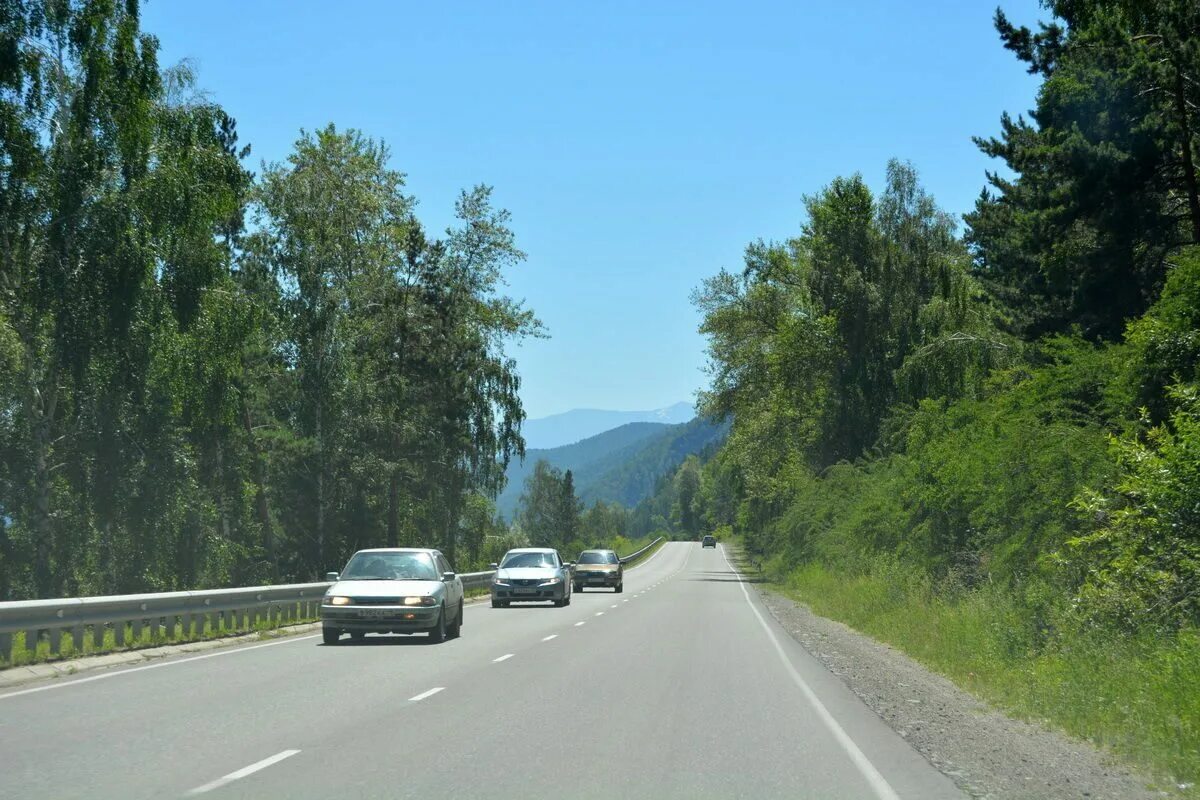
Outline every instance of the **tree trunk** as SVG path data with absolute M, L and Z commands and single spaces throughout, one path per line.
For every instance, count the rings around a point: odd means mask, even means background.
M 325 569 L 325 525 L 326 490 L 325 483 L 325 455 L 323 434 L 322 403 L 318 402 L 316 409 L 315 431 L 317 444 L 317 483 L 316 560 L 318 573 Z
M 241 403 L 242 421 L 252 461 L 252 477 L 255 487 L 255 507 L 262 534 L 262 541 L 269 567 L 269 575 L 272 583 L 277 583 L 279 579 L 279 568 L 266 488 L 267 480 L 266 464 L 254 434 L 250 410 L 243 391 L 241 395 Z
M 399 469 L 394 467 L 389 479 L 389 487 L 387 541 L 387 547 L 399 547 L 399 504 L 400 498 L 399 483 Z
M 1174 98 L 1181 127 L 1181 150 L 1191 226 L 1193 244 L 1200 244 L 1200 193 L 1192 151 L 1192 137 L 1187 110 L 1184 76 L 1182 69 L 1176 66 Z
M 53 521 L 51 515 L 51 470 L 49 462 L 52 438 L 52 429 L 57 403 L 57 377 L 53 369 L 45 383 L 46 389 L 45 393 L 38 393 L 35 387 L 31 387 L 29 407 L 33 421 L 33 529 L 35 534 L 34 577 L 35 592 L 40 599 L 52 596 L 53 580 L 51 563 L 54 541 Z

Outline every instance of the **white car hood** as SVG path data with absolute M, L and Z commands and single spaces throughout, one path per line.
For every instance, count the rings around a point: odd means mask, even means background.
M 328 592 L 329 595 L 337 595 L 357 597 L 393 597 L 431 595 L 438 593 L 438 589 L 443 586 L 442 581 L 430 580 L 343 580 L 335 583 Z
M 547 580 L 557 576 L 559 572 L 558 568 L 548 567 L 526 567 L 524 568 L 517 568 L 499 569 L 496 576 L 505 580 Z

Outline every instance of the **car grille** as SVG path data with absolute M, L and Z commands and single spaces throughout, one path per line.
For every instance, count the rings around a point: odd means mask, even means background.
M 542 581 L 537 579 L 514 579 L 511 583 L 515 586 L 526 587 L 530 587 L 538 585 Z
M 402 605 L 402 598 L 396 597 L 361 597 L 352 599 L 355 605 Z

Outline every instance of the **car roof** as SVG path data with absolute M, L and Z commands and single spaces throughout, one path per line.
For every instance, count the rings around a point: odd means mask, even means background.
M 360 553 L 432 553 L 441 552 L 433 548 L 370 548 L 356 551 L 356 555 Z
M 554 548 L 542 547 L 529 547 L 525 548 L 514 548 L 507 551 L 507 553 L 552 553 L 557 552 Z
M 615 553 L 615 551 L 611 549 L 597 548 L 591 548 L 581 551 L 581 553 Z

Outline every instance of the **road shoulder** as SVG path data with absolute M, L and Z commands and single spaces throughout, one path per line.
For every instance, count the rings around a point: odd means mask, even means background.
M 763 605 L 795 640 L 843 681 L 872 710 L 969 796 L 979 798 L 1078 798 L 1124 800 L 1165 797 L 1166 793 L 1147 788 L 1151 782 L 1092 746 L 1047 727 L 1009 718 L 899 651 L 837 622 L 818 616 L 802 604 L 768 588 L 757 586 Z

